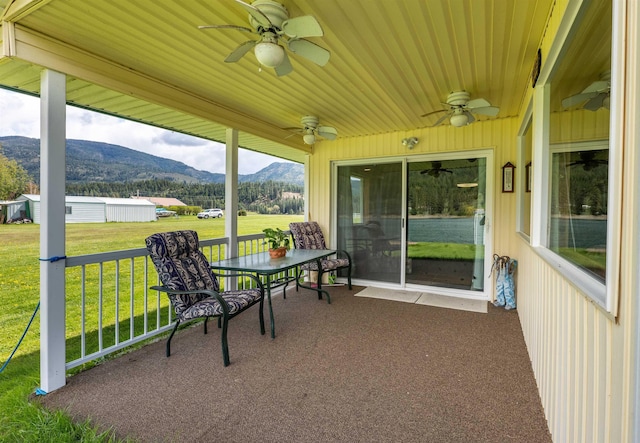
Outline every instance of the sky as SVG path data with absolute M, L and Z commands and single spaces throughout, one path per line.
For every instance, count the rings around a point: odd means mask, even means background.
M 77 139 L 103 142 L 122 146 L 157 156 L 180 161 L 199 170 L 203 170 L 214 173 L 225 173 L 225 146 L 222 144 L 118 118 L 73 107 L 67 105 L 67 139 Z M 40 138 L 39 107 L 39 98 L 6 90 L 0 88 L 0 137 L 13 135 L 35 138 Z M 284 162 L 285 160 L 266 155 L 245 150 L 241 148 L 238 155 L 239 159 L 238 173 L 242 175 L 255 173 L 273 162 Z

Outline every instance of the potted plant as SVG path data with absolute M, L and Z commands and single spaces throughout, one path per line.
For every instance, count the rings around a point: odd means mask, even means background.
M 280 258 L 285 256 L 287 251 L 290 247 L 290 241 L 288 233 L 285 232 L 278 228 L 274 229 L 270 228 L 263 229 L 265 236 L 265 244 L 269 244 L 269 253 L 272 258 Z

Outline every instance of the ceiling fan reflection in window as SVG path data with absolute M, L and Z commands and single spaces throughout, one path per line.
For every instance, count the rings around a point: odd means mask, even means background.
M 432 161 L 431 164 L 432 168 L 423 170 L 419 173 L 424 174 L 426 174 L 435 178 L 436 178 L 440 177 L 441 173 L 453 173 L 453 171 L 449 169 L 446 169 L 442 168 L 442 162 L 440 161 Z
M 570 163 L 566 166 L 572 167 L 581 165 L 585 171 L 590 171 L 601 165 L 608 165 L 608 160 L 595 158 L 599 151 L 595 150 L 591 150 L 585 151 L 578 152 L 579 160 Z
M 237 62 L 252 49 L 258 61 L 265 67 L 274 68 L 277 76 L 283 76 L 291 73 L 293 69 L 285 48 L 293 54 L 298 55 L 320 66 L 326 65 L 330 57 L 330 52 L 305 38 L 312 37 L 320 37 L 324 35 L 321 25 L 313 16 L 303 16 L 290 18 L 287 9 L 282 5 L 272 0 L 256 0 L 250 4 L 240 0 L 233 0 L 248 12 L 249 27 L 229 24 L 217 25 L 206 25 L 198 26 L 199 29 L 231 29 L 258 35 L 257 40 L 249 40 L 241 44 L 225 58 L 224 62 L 231 63 Z
M 611 86 L 610 75 L 610 70 L 603 72 L 600 76 L 600 80 L 593 82 L 580 93 L 566 98 L 562 100 L 562 105 L 565 109 L 574 107 L 584 103 L 584 104 L 581 108 L 592 111 L 596 111 L 601 108 L 609 109 L 610 105 L 610 90 Z

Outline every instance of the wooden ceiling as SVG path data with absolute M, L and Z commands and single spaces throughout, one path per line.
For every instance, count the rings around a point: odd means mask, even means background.
M 42 66 L 69 74 L 67 99 L 74 104 L 223 142 L 227 126 L 239 129 L 241 146 L 300 162 L 311 149 L 285 128 L 298 126 L 302 115 L 316 115 L 322 124 L 337 127 L 340 137 L 357 137 L 433 126 L 439 115 L 420 117 L 440 108 L 450 91 L 467 90 L 473 98 L 483 97 L 501 110 L 496 118 L 514 117 L 520 110 L 529 84 L 530 75 L 554 0 L 281 0 L 291 16 L 314 15 L 321 24 L 325 36 L 308 39 L 331 51 L 331 60 L 322 68 L 296 55 L 290 57 L 295 72 L 280 78 L 270 69 L 260 69 L 253 53 L 248 53 L 237 63 L 224 63 L 225 56 L 253 35 L 230 29 L 198 30 L 198 24 L 231 24 L 248 27 L 247 12 L 233 0 L 91 0 L 0 0 L 3 12 L 2 55 L 0 59 L 0 85 L 37 94 Z

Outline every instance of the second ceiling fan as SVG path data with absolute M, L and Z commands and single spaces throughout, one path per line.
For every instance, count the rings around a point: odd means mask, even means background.
M 468 125 L 476 120 L 473 114 L 478 114 L 490 116 L 496 116 L 499 112 L 499 108 L 492 106 L 485 98 L 481 98 L 470 100 L 470 94 L 466 91 L 454 91 L 449 94 L 444 105 L 446 109 L 438 110 L 422 115 L 423 118 L 437 113 L 446 112 L 433 126 L 441 125 L 448 118 L 451 125 L 457 127 Z
M 253 48 L 257 60 L 265 67 L 274 68 L 277 75 L 282 76 L 292 73 L 293 69 L 285 48 L 293 54 L 298 55 L 320 66 L 326 65 L 330 57 L 331 52 L 304 38 L 311 37 L 320 37 L 324 35 L 322 28 L 316 19 L 312 16 L 303 16 L 290 18 L 287 9 L 281 4 L 271 0 L 256 0 L 250 4 L 240 0 L 233 0 L 248 12 L 248 18 L 251 28 L 243 26 L 229 24 L 217 25 L 201 25 L 198 29 L 232 29 L 259 35 L 256 40 L 249 40 L 241 44 L 225 58 L 225 62 L 230 63 L 237 62 Z

